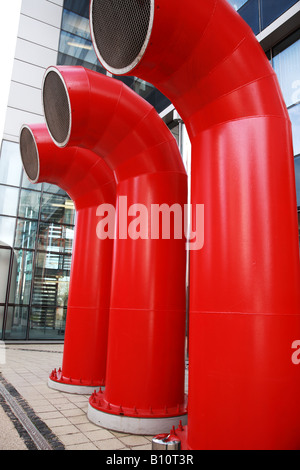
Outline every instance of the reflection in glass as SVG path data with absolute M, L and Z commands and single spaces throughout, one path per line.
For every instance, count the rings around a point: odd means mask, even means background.
M 294 155 L 296 155 L 300 154 L 300 104 L 289 108 L 289 110 L 288 110 L 290 118 L 292 123 L 293 139 Z
M 71 10 L 80 15 L 86 18 L 89 18 L 89 8 L 90 0 L 64 0 L 64 8 Z
M 23 305 L 21 304 L 28 305 L 30 301 L 31 284 L 33 269 L 33 252 L 24 250 L 16 250 L 17 266 L 17 270 L 15 286 L 12 279 L 11 288 L 15 290 L 15 302 L 13 303 Z
M 30 249 L 35 249 L 35 244 L 37 232 L 37 221 L 29 220 L 18 219 L 17 221 L 15 241 L 15 247 L 19 248 Z
M 43 191 L 46 192 L 52 193 L 64 196 L 66 196 L 66 192 L 57 186 L 49 183 L 43 183 Z
M 288 107 L 299 102 L 300 102 L 300 29 L 274 49 L 273 54 L 273 66 L 278 78 L 285 101 Z
M 74 228 L 58 225 L 52 223 L 50 224 L 40 223 L 38 239 L 38 249 L 41 250 L 60 252 L 68 253 L 72 253 L 72 249 L 74 234 Z
M 66 317 L 66 309 L 62 308 L 48 307 L 33 307 L 31 311 L 29 327 L 29 339 L 63 339 L 65 329 Z
M 65 197 L 53 194 L 45 194 L 44 192 L 42 200 L 41 217 L 42 221 L 49 223 L 51 222 L 72 225 L 74 225 L 75 215 L 75 209 L 74 204 L 72 200 L 66 196 Z
M 22 189 L 21 191 L 19 209 L 19 214 L 18 212 L 19 217 L 21 217 L 33 219 L 38 219 L 41 194 L 40 192 Z
M 295 172 L 296 182 L 297 200 L 297 206 L 300 207 L 300 157 L 296 157 L 294 160 L 295 164 Z
M 247 2 L 249 0 L 228 0 L 231 5 L 236 9 L 234 10 L 237 10 Z
M 37 190 L 35 191 L 40 191 L 42 187 L 42 184 L 40 183 L 36 184 L 32 184 L 29 180 L 27 176 L 23 170 L 22 179 L 22 187 L 26 189 Z
M 91 41 L 90 29 L 89 24 L 89 19 L 70 11 L 63 9 L 62 26 L 62 30 L 80 36 L 85 39 Z
M 38 305 L 44 307 L 54 307 L 58 306 L 63 307 L 67 307 L 70 276 L 71 262 L 71 256 L 57 253 L 42 252 L 38 252 L 36 263 L 35 272 L 33 296 L 33 305 Z
M 26 339 L 27 326 L 28 320 L 28 306 L 8 306 L 7 313 L 6 326 L 5 335 L 5 339 L 11 339 L 11 340 L 15 339 L 22 340 Z
M 283 14 L 286 11 L 295 4 L 296 4 L 298 0 L 261 0 L 261 11 L 262 25 L 262 29 L 264 29 Z
M 6 299 L 7 286 L 9 271 L 11 255 L 11 250 L 9 249 L 0 249 L 0 303 L 5 303 Z
M 105 70 L 101 67 L 100 62 L 96 63 L 93 63 L 87 62 L 78 58 L 59 52 L 58 55 L 57 64 L 59 65 L 72 66 L 81 66 L 91 70 L 96 71 L 100 73 L 105 74 Z
M 0 215 L 16 216 L 17 212 L 18 199 L 19 195 L 19 189 L 6 186 L 0 185 Z
M 20 178 L 22 169 L 22 165 L 19 148 L 19 144 L 3 140 L 2 144 L 0 162 L 0 183 L 2 183 L 14 186 L 19 186 L 20 182 Z
M 4 305 L 0 305 L 0 339 L 2 338 L 3 326 L 4 316 L 4 312 L 5 306 Z
M 61 31 L 60 41 L 59 48 L 59 52 L 66 55 L 72 56 L 85 62 L 90 63 L 94 65 L 98 65 L 98 60 L 95 53 L 94 49 L 90 40 L 86 40 L 85 38 L 73 35 L 73 34 L 63 31 Z
M 241 16 L 248 24 L 252 29 L 254 33 L 254 34 L 258 34 L 260 31 L 260 13 L 259 8 L 260 4 L 260 0 L 249 0 L 245 2 L 242 3 L 244 4 L 240 6 L 238 11 Z
M 16 220 L 15 218 L 7 217 L 0 217 L 0 245 L 4 244 L 9 246 L 12 247 L 13 245 L 15 229 L 15 224 Z

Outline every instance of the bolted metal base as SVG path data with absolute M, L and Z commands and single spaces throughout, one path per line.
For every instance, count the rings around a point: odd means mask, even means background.
M 52 380 L 48 377 L 48 384 L 49 388 L 60 391 L 73 394 L 77 394 L 88 395 L 95 391 L 99 391 L 100 390 L 100 386 L 92 386 L 69 384 L 63 382 L 59 382 Z
M 138 435 L 149 435 L 151 436 L 155 435 L 159 432 L 167 432 L 174 426 L 178 426 L 180 421 L 186 424 L 187 420 L 187 414 L 179 416 L 151 418 L 124 416 L 126 415 L 118 415 L 104 412 L 94 408 L 89 402 L 87 416 L 90 421 L 99 426 L 115 431 Z
M 53 389 L 68 393 L 88 395 L 97 392 L 101 391 L 101 387 L 104 389 L 103 385 L 92 381 L 88 381 L 79 379 L 71 379 L 73 378 L 63 376 L 61 368 L 57 369 L 59 370 L 53 369 L 48 379 L 48 386 Z

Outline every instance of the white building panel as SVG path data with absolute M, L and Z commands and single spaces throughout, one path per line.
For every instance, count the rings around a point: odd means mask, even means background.
M 17 109 L 9 107 L 7 110 L 5 127 L 4 132 L 4 139 L 17 142 L 19 141 L 19 136 L 22 125 L 27 124 L 44 123 L 45 121 L 44 116 L 35 114 Z
M 23 111 L 29 112 L 40 115 L 43 115 L 41 95 L 41 90 L 30 86 L 19 83 L 13 82 L 11 84 L 9 99 L 8 102 L 8 106 Z
M 41 67 L 24 62 L 15 59 L 14 64 L 12 75 L 12 81 L 15 82 L 41 89 L 43 77 L 46 69 Z
M 51 65 L 55 65 L 57 60 L 57 51 L 45 47 L 28 41 L 20 38 L 18 38 L 16 49 L 15 58 L 31 64 L 43 67 L 47 67 Z
M 38 44 L 57 51 L 59 42 L 60 33 L 60 29 L 27 16 L 21 14 L 20 19 L 18 38 L 19 37 L 33 43 Z
M 33 18 L 50 25 L 60 28 L 61 24 L 61 15 L 62 7 L 54 3 L 47 0 L 23 0 L 22 4 L 21 13 L 29 17 Z

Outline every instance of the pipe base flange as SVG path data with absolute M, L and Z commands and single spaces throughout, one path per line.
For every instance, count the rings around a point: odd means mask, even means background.
M 98 391 L 100 390 L 100 386 L 75 385 L 57 381 L 51 380 L 53 379 L 48 378 L 48 384 L 49 388 L 60 391 L 73 394 L 78 394 L 87 395 L 91 394 L 94 390 Z
M 126 416 L 124 415 L 118 415 L 105 412 L 95 408 L 89 403 L 87 415 L 88 419 L 95 424 L 101 427 L 115 431 L 138 435 L 148 435 L 153 436 L 162 432 L 168 432 L 173 426 L 178 427 L 180 420 L 184 426 L 187 422 L 187 414 L 178 415 L 178 416 L 155 417 L 151 418 Z
M 53 369 L 48 379 L 48 386 L 53 389 L 64 392 L 76 394 L 83 394 L 89 395 L 95 392 L 99 392 L 103 388 L 103 382 L 96 382 L 79 379 L 71 379 L 73 378 L 63 376 L 61 369 L 57 369 L 59 370 Z

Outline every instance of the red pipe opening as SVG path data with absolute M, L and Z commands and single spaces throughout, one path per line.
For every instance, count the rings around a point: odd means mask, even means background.
M 109 204 L 115 207 L 116 195 L 116 185 L 113 173 L 97 155 L 87 150 L 74 147 L 61 149 L 54 144 L 44 123 L 22 127 L 20 135 L 20 148 L 23 165 L 29 180 L 34 184 L 44 182 L 54 184 L 65 190 L 74 202 L 76 212 L 75 231 L 72 256 L 62 368 L 52 371 L 48 382 L 52 388 L 73 393 L 90 393 L 96 388 L 105 385 L 107 347 L 113 244 L 113 239 L 98 239 L 96 230 L 99 219 L 96 214 L 99 204 Z
M 52 67 L 46 72 L 43 85 L 43 100 L 46 120 L 50 134 L 59 146 L 76 146 L 91 150 L 106 162 L 115 175 L 117 184 L 116 225 L 113 264 L 106 383 L 105 392 L 94 395 L 90 398 L 89 418 L 102 426 L 121 431 L 146 434 L 153 434 L 163 427 L 168 427 L 186 417 L 186 406 L 184 390 L 185 360 L 185 335 L 186 307 L 185 303 L 186 239 L 175 232 L 184 228 L 184 207 L 187 200 L 187 177 L 176 141 L 153 107 L 126 86 L 122 82 L 79 67 Z M 153 222 L 152 209 L 163 208 L 171 220 L 174 208 L 179 211 L 179 221 L 170 230 L 170 236 L 164 238 L 160 233 L 157 219 Z
M 91 0 L 90 21 L 94 46 L 100 61 L 110 73 L 134 75 L 151 83 L 170 99 L 185 122 L 192 144 L 191 204 L 194 212 L 197 203 L 205 205 L 205 243 L 202 250 L 191 252 L 190 265 L 189 412 L 183 447 L 194 449 L 277 449 L 300 448 L 300 405 L 296 392 L 300 385 L 300 373 L 291 361 L 291 344 L 300 332 L 299 251 L 295 183 L 290 121 L 274 71 L 250 28 L 225 0 L 173 0 L 126 0 L 118 14 L 119 4 L 117 0 Z

